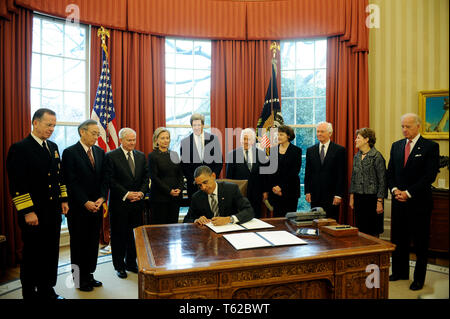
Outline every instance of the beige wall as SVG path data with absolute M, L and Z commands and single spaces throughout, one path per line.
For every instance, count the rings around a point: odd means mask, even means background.
M 369 78 L 370 100 L 370 125 L 377 133 L 377 146 L 388 162 L 391 143 L 402 138 L 400 126 L 400 118 L 402 114 L 409 112 L 418 113 L 418 92 L 422 90 L 449 89 L 449 0 L 370 0 L 369 3 L 378 5 L 380 10 L 380 28 L 374 28 L 370 29 Z M 449 155 L 449 140 L 435 140 L 439 143 L 441 155 Z M 437 178 L 446 178 L 446 187 L 449 187 L 448 169 L 442 169 Z

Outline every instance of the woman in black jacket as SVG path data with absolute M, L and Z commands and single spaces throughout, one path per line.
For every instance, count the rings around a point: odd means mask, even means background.
M 276 152 L 278 161 L 275 173 L 272 174 L 267 177 L 267 191 L 265 197 L 268 195 L 269 201 L 274 208 L 273 217 L 284 217 L 287 212 L 293 212 L 297 211 L 297 206 L 300 195 L 300 180 L 299 176 L 302 160 L 302 150 L 290 142 L 295 139 L 295 132 L 291 127 L 284 125 L 278 126 L 278 145 L 272 148 L 270 158 L 273 157 L 272 152 Z
M 165 127 L 160 127 L 155 130 L 153 137 L 153 151 L 148 155 L 149 167 L 149 173 L 151 181 L 150 198 L 150 224 L 161 224 L 178 223 L 180 203 L 182 198 L 183 182 L 183 174 L 181 169 L 179 157 L 177 153 L 169 150 L 170 140 L 170 133 Z

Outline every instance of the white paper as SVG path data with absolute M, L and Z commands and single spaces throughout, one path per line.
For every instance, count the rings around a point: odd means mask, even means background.
M 235 249 L 239 250 L 244 249 L 263 247 L 269 247 L 272 245 L 254 232 L 245 232 L 247 233 L 227 234 L 222 236 L 227 240 L 233 245 Z
M 217 233 L 229 232 L 234 231 L 245 230 L 245 228 L 244 228 L 238 224 L 228 224 L 220 226 L 217 226 L 213 225 L 211 222 L 206 224 L 205 225 Z
M 276 246 L 286 245 L 290 245 L 307 244 L 307 242 L 290 233 L 286 231 L 267 231 L 265 232 L 258 232 L 257 234 L 263 237 L 269 241 L 271 243 Z
M 269 228 L 273 228 L 274 226 L 258 219 L 257 218 L 253 218 L 253 219 L 245 223 L 244 223 L 240 225 L 247 229 L 258 229 Z

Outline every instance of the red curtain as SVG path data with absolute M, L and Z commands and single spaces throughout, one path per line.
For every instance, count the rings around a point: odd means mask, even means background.
M 271 69 L 272 53 L 270 49 L 271 41 L 246 41 L 221 40 L 212 42 L 211 93 L 211 126 L 219 130 L 222 135 L 222 148 L 225 157 L 227 152 L 238 146 L 240 133 L 236 131 L 237 137 L 230 132 L 226 133 L 225 128 L 245 128 L 250 127 L 255 128 L 263 107 L 266 91 L 268 87 L 271 75 Z M 278 84 L 280 83 L 278 75 Z
M 2 137 L 0 141 L 0 164 L 2 168 L 0 172 L 0 233 L 7 236 L 6 250 L 1 248 L 0 266 L 15 265 L 20 257 L 22 244 L 20 230 L 17 223 L 16 213 L 12 206 L 12 202 L 9 191 L 6 167 L 6 159 L 9 148 L 12 144 L 24 138 L 31 130 L 30 100 L 32 31 L 32 12 L 22 9 L 18 9 L 8 15 L 9 21 L 0 20 L 0 103 L 2 107 L 0 111 L 0 128 Z

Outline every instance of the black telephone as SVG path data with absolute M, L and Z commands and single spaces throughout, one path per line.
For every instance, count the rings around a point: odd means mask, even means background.
M 292 221 L 301 222 L 312 221 L 316 219 L 326 218 L 326 214 L 325 210 L 321 207 L 315 207 L 308 211 L 291 212 L 287 213 L 285 217 L 290 220 Z

